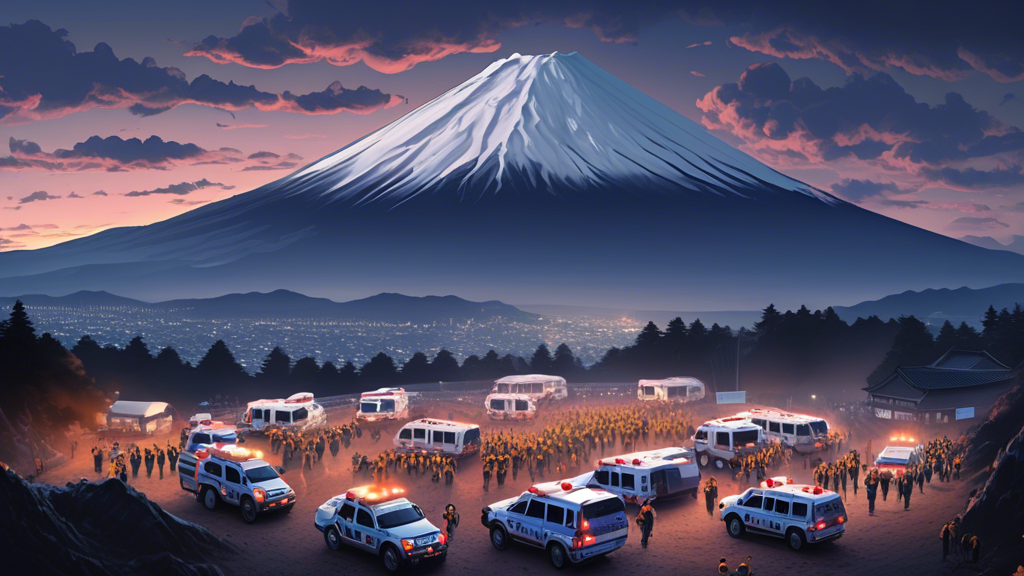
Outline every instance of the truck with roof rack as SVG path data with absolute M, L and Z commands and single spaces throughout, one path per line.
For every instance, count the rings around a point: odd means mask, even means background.
M 718 469 L 724 469 L 730 461 L 739 456 L 757 450 L 765 444 L 766 440 L 763 429 L 747 420 L 745 417 L 734 416 L 709 421 L 699 426 L 695 432 L 693 439 L 698 464 L 702 467 L 713 466 Z
M 623 500 L 618 496 L 602 489 L 577 485 L 570 481 L 540 483 L 518 496 L 494 503 L 482 509 L 481 522 L 490 532 L 491 543 L 497 550 L 505 550 L 511 540 L 546 550 L 553 565 L 558 569 L 613 552 L 625 544 L 628 534 L 628 524 Z
M 393 486 L 368 485 L 350 489 L 345 493 L 334 497 L 318 507 L 315 513 L 314 522 L 317 529 L 323 533 L 326 544 L 332 550 L 339 550 L 344 546 L 359 549 L 379 556 L 385 568 L 390 572 L 396 572 L 404 566 L 418 563 L 425 560 L 445 561 L 448 550 L 447 535 L 427 520 L 419 507 L 405 498 L 405 489 Z
M 248 523 L 254 522 L 260 513 L 277 510 L 290 511 L 295 503 L 295 492 L 281 477 L 278 471 L 262 459 L 262 452 L 225 444 L 202 445 L 194 452 L 183 452 L 178 463 L 179 482 L 183 490 L 195 494 L 198 501 L 212 511 L 222 503 L 238 506 L 243 519 Z

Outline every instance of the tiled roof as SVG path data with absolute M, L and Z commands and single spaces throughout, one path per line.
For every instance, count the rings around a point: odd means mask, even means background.
M 929 366 L 936 368 L 954 369 L 965 370 L 1009 370 L 1009 367 L 1001 363 L 985 351 L 971 351 L 965 350 L 951 349 Z
M 978 370 L 950 369 L 927 367 L 899 367 L 896 372 L 913 387 L 922 390 L 933 390 L 963 388 L 989 384 L 1010 380 L 1014 375 L 1012 371 L 1007 369 L 999 370 Z

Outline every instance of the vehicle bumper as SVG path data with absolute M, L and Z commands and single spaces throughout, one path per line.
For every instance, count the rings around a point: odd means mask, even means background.
M 845 532 L 844 528 L 830 533 L 824 533 L 824 534 L 815 532 L 809 533 L 807 537 L 807 542 L 812 543 L 820 543 L 839 539 Z
M 270 501 L 263 502 L 260 506 L 260 512 L 278 510 L 293 507 L 296 501 L 296 498 L 294 494 L 290 494 L 290 495 Z
M 576 563 L 598 556 L 610 553 L 620 548 L 626 544 L 627 536 L 597 544 L 572 550 L 569 555 L 572 562 Z
M 415 564 L 422 560 L 436 558 L 446 554 L 447 553 L 448 545 L 436 545 L 420 548 L 415 548 L 414 550 L 404 553 L 404 559 L 408 562 Z

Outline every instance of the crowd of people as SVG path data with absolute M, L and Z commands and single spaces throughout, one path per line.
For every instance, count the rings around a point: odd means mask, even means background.
M 749 484 L 754 481 L 758 484 L 768 477 L 767 469 L 789 464 L 792 454 L 792 450 L 783 446 L 780 442 L 771 441 L 753 452 L 742 456 L 738 455 L 730 461 L 730 467 L 737 472 L 734 477 L 738 481 L 742 479 Z
M 287 470 L 290 464 L 310 471 L 323 460 L 325 454 L 329 451 L 333 458 L 337 457 L 343 446 L 347 450 L 354 440 L 362 437 L 363 431 L 356 420 L 345 424 L 308 430 L 296 430 L 273 425 L 263 430 L 269 442 L 272 454 L 281 454 L 281 467 Z M 374 441 L 380 440 L 379 431 Z
M 151 447 L 143 447 L 133 443 L 122 449 L 119 441 L 114 441 L 112 445 L 101 442 L 93 446 L 91 450 L 94 466 L 94 471 L 98 474 L 103 474 L 106 468 L 105 477 L 119 478 L 124 482 L 129 482 L 129 468 L 131 472 L 131 479 L 137 479 L 140 470 L 144 465 L 147 478 L 151 478 L 155 469 L 158 474 L 158 479 L 164 479 L 164 467 L 169 464 L 169 472 L 176 472 L 177 463 L 181 452 L 179 448 L 171 445 L 169 440 L 165 448 L 153 443 Z M 109 463 L 105 466 L 105 456 Z
M 898 503 L 902 500 L 905 512 L 909 510 L 915 484 L 919 494 L 924 494 L 924 486 L 931 483 L 932 478 L 936 477 L 939 482 L 949 482 L 960 477 L 964 447 L 955 443 L 945 436 L 941 439 L 932 440 L 924 444 L 920 463 L 895 471 L 889 468 L 872 468 L 866 476 L 864 482 L 867 492 L 870 515 L 874 515 L 876 493 L 881 492 L 883 501 L 886 501 L 891 485 L 895 482 Z
M 361 473 L 372 478 L 374 482 L 381 483 L 387 480 L 392 474 L 396 475 L 403 471 L 409 476 L 424 476 L 429 475 L 433 482 L 438 483 L 443 478 L 445 485 L 452 485 L 458 469 L 458 461 L 452 456 L 437 452 L 411 451 L 400 451 L 396 449 L 390 449 L 378 454 L 376 458 L 371 459 L 366 455 L 360 455 L 358 451 L 352 455 L 352 466 L 353 476 Z
M 847 499 L 848 478 L 852 483 L 855 497 L 857 493 L 861 462 L 860 454 L 854 449 L 833 462 L 820 462 L 811 473 L 815 485 L 828 490 L 830 483 L 833 491 L 838 493 L 842 490 L 843 499 Z

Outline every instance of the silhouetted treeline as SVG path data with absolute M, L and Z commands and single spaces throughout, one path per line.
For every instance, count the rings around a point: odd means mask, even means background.
M 652 322 L 643 328 L 631 345 L 608 350 L 598 362 L 587 368 L 564 342 L 553 351 L 541 343 L 529 359 L 492 350 L 481 356 L 471 355 L 460 364 L 450 351 L 442 350 L 431 357 L 419 351 L 402 363 L 381 352 L 359 367 L 350 361 L 321 361 L 309 356 L 293 359 L 279 346 L 270 351 L 254 374 L 249 374 L 237 361 L 224 341 L 218 339 L 195 366 L 183 360 L 172 347 L 152 351 L 140 336 L 121 348 L 110 344 L 102 346 L 86 334 L 68 353 L 49 335 L 25 337 L 25 325 L 30 323 L 23 307 L 16 306 L 17 322 L 4 330 L 0 348 L 7 367 L 13 358 L 20 358 L 26 341 L 50 352 L 43 365 L 62 362 L 61 353 L 74 365 L 76 356 L 84 368 L 79 386 L 87 386 L 92 377 L 107 392 L 119 391 L 122 398 L 168 400 L 189 403 L 219 395 L 231 398 L 275 397 L 303 390 L 322 396 L 356 393 L 382 386 L 444 381 L 489 380 L 512 374 L 541 373 L 560 375 L 571 381 L 626 381 L 673 376 L 695 376 L 709 385 L 709 392 L 734 389 L 738 357 L 742 389 L 768 394 L 792 395 L 806 393 L 859 395 L 866 378 L 872 383 L 889 374 L 896 365 L 928 364 L 951 347 L 989 350 L 998 360 L 1013 366 L 1024 360 L 1024 309 L 986 311 L 981 333 L 964 323 L 957 327 L 947 322 L 934 338 L 922 321 L 910 316 L 885 322 L 874 316 L 847 324 L 830 308 L 813 312 L 805 307 L 783 313 L 769 305 L 751 331 L 713 324 L 709 329 L 698 319 L 688 325 L 679 317 L 669 322 L 663 330 Z

